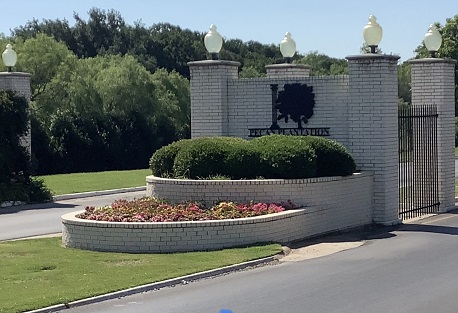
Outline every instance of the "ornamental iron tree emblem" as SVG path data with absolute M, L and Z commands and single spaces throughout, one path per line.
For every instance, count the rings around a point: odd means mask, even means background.
M 284 90 L 279 92 L 275 104 L 274 109 L 280 113 L 276 120 L 284 120 L 286 124 L 290 119 L 298 124 L 298 129 L 303 129 L 302 123 L 307 124 L 308 120 L 312 117 L 315 104 L 313 90 L 313 86 L 308 86 L 305 84 L 296 83 L 292 84 L 284 84 Z
M 330 136 L 330 127 L 314 127 L 308 128 L 304 126 L 312 116 L 314 114 L 313 110 L 315 105 L 315 96 L 313 92 L 313 87 L 305 84 L 297 83 L 293 84 L 285 84 L 283 90 L 279 92 L 278 84 L 270 84 L 271 94 L 271 119 L 272 123 L 269 128 L 249 128 L 249 133 L 248 137 L 257 137 L 274 134 L 301 136 Z M 286 127 L 282 128 L 278 125 L 278 120 L 284 120 L 286 124 L 291 120 L 297 123 L 297 127 L 289 128 Z

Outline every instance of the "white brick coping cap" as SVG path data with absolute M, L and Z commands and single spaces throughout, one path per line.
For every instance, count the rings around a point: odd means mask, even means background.
M 433 58 L 421 58 L 423 59 L 418 59 L 408 60 L 408 62 L 412 64 L 425 63 L 443 63 L 456 64 L 457 62 L 457 60 L 453 59 Z
M 289 210 L 286 210 L 282 212 L 269 214 L 253 217 L 233 219 L 217 220 L 195 221 L 171 222 L 114 222 L 90 220 L 78 218 L 75 216 L 86 211 L 82 210 L 65 214 L 61 216 L 63 223 L 81 226 L 103 228 L 143 229 L 179 228 L 188 227 L 211 226 L 224 226 L 248 224 L 262 223 L 270 221 L 279 220 L 301 215 L 307 213 L 306 209 L 293 209 Z
M 31 77 L 32 75 L 30 73 L 20 72 L 0 72 L 0 76 L 13 77 Z
M 285 69 L 292 68 L 307 69 L 311 69 L 311 66 L 306 64 L 297 64 L 284 63 L 280 64 L 276 64 L 266 65 L 265 68 L 268 69 Z
M 188 66 L 218 66 L 222 65 L 231 66 L 235 66 L 240 67 L 241 65 L 241 63 L 236 61 L 220 60 L 203 60 L 201 61 L 192 61 L 187 63 Z
M 360 173 L 354 173 L 348 176 L 341 176 L 319 177 L 314 178 L 294 179 L 269 179 L 237 180 L 204 180 L 182 179 L 178 179 L 164 178 L 153 176 L 155 175 L 146 176 L 147 183 L 164 183 L 168 184 L 191 185 L 251 185 L 294 184 L 315 183 L 335 181 L 346 179 L 349 179 L 366 176 L 371 176 L 373 172 L 365 171 Z
M 383 59 L 391 61 L 396 61 L 400 59 L 400 56 L 394 55 L 377 54 L 371 53 L 367 53 L 369 54 L 354 55 L 346 56 L 345 58 L 348 60 L 362 60 L 360 61 L 371 59 Z

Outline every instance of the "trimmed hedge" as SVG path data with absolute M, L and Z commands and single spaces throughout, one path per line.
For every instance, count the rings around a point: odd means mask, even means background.
M 173 176 L 173 167 L 175 160 L 175 158 L 180 149 L 186 145 L 189 140 L 188 139 L 184 139 L 179 141 L 174 142 L 166 146 L 162 147 L 155 152 L 151 158 L 149 164 L 152 171 L 153 175 L 165 178 Z
M 356 165 L 354 160 L 348 151 L 344 146 L 333 140 L 331 140 L 321 137 L 307 136 L 302 139 L 315 151 L 317 158 L 317 162 L 316 177 L 334 176 L 345 176 L 350 175 L 356 171 Z
M 325 176 L 343 176 L 352 174 L 356 168 L 355 162 L 344 146 L 334 141 L 319 137 L 314 137 L 275 135 L 270 135 L 248 141 L 240 138 L 226 137 L 212 137 L 178 141 L 157 150 L 150 159 L 150 165 L 153 175 L 160 177 L 173 177 L 195 179 L 209 178 L 219 176 L 227 177 L 233 179 L 251 179 L 259 177 L 265 178 L 286 179 L 305 178 Z
M 209 138 L 202 138 L 191 140 L 180 149 L 175 158 L 175 162 L 173 168 L 174 177 L 182 177 L 194 179 L 211 177 L 212 176 L 224 176 L 232 179 L 251 178 L 256 178 L 256 165 L 259 161 L 258 153 L 244 140 L 240 138 L 220 137 L 213 137 Z
M 313 149 L 299 137 L 279 135 L 272 135 L 257 138 L 252 140 L 251 143 L 260 153 L 260 176 L 267 178 L 285 179 L 304 178 L 314 177 L 316 173 L 317 163 L 317 157 Z

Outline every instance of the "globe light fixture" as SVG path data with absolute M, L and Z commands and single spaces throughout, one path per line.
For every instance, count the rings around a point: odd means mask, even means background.
M 17 56 L 16 52 L 12 49 L 12 45 L 7 43 L 6 48 L 2 54 L 2 59 L 6 67 L 8 72 L 12 72 L 12 67 L 16 64 L 17 60 Z
M 296 51 L 296 45 L 295 41 L 291 38 L 291 33 L 287 32 L 286 32 L 284 37 L 280 44 L 280 51 L 282 55 L 285 59 L 287 63 L 291 63 L 291 58 L 295 55 Z
M 433 23 L 429 27 L 428 32 L 425 34 L 424 39 L 424 43 L 432 58 L 436 58 L 436 53 L 439 49 L 441 47 L 442 41 L 442 37 L 437 28 Z
M 207 50 L 210 54 L 212 60 L 218 59 L 218 55 L 222 47 L 223 40 L 222 36 L 218 33 L 216 25 L 212 24 L 211 23 L 210 30 L 205 36 L 204 39 L 204 44 Z
M 378 46 L 382 38 L 383 31 L 381 26 L 377 23 L 376 18 L 373 14 L 369 16 L 369 21 L 366 25 L 363 30 L 363 35 L 366 45 L 370 47 L 371 50 L 370 53 L 376 53 L 376 49 Z

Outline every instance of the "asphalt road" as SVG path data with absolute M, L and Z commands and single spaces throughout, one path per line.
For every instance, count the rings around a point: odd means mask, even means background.
M 86 206 L 101 206 L 110 204 L 117 199 L 124 198 L 128 199 L 139 198 L 145 195 L 145 191 L 140 191 L 101 196 L 59 201 L 52 203 L 20 206 L 0 209 L 0 240 L 13 239 L 39 235 L 57 233 L 62 231 L 61 217 L 63 214 L 79 210 L 83 210 Z
M 458 237 L 458 215 L 453 214 L 444 214 L 423 221 L 419 224 L 408 224 L 399 226 L 377 234 L 370 234 L 365 244 L 357 248 L 319 258 L 294 262 L 285 262 L 182 285 L 63 311 L 67 313 L 93 313 L 102 312 L 119 313 L 124 312 L 137 313 L 218 313 L 223 308 L 230 309 L 235 313 L 261 312 L 266 313 L 310 312 L 325 313 L 340 312 L 363 313 L 410 312 L 421 313 L 442 312 L 458 312 Z

